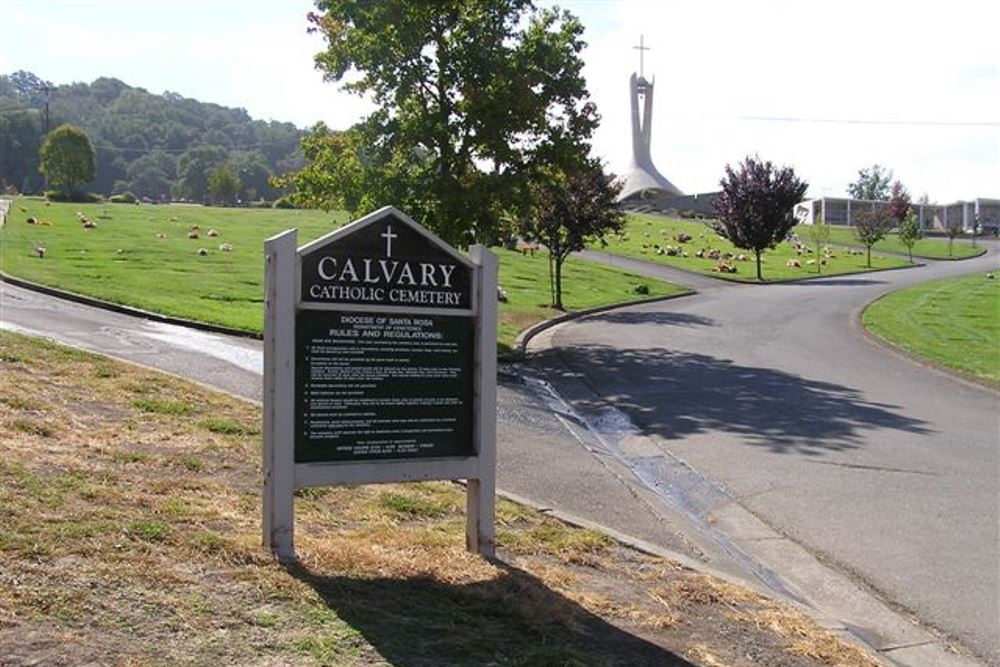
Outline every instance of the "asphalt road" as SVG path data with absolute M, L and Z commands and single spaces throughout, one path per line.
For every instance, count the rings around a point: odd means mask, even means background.
M 547 337 L 548 354 L 569 369 L 566 382 L 553 372 L 555 388 L 566 391 L 581 414 L 600 421 L 600 411 L 611 405 L 632 420 L 625 428 L 645 434 L 663 451 L 709 481 L 764 522 L 929 625 L 938 628 L 994 665 L 1000 660 L 1000 393 L 957 380 L 890 352 L 865 338 L 856 322 L 861 308 L 883 293 L 929 279 L 997 269 L 996 245 L 986 257 L 962 262 L 938 262 L 912 269 L 765 287 L 750 285 L 708 290 L 695 297 L 614 311 L 561 325 Z M 581 377 L 593 395 L 582 395 L 578 387 Z

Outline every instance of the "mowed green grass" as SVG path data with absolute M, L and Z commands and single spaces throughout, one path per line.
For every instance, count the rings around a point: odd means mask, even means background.
M 962 259 L 979 256 L 987 251 L 980 243 L 974 248 L 969 240 L 962 239 L 956 239 L 953 244 L 951 256 L 949 253 L 949 243 L 947 239 L 925 237 L 914 244 L 912 251 L 914 258 L 937 259 Z M 863 244 L 857 239 L 853 228 L 837 226 L 831 226 L 830 244 L 835 245 L 851 246 L 863 248 Z M 907 256 L 907 248 L 900 242 L 897 234 L 893 232 L 873 246 L 873 252 L 892 253 Z M 806 242 L 808 238 L 808 225 L 800 225 L 795 228 L 796 233 Z
M 499 283 L 508 295 L 508 302 L 499 304 L 500 334 L 501 343 L 510 344 L 520 331 L 535 323 L 560 314 L 549 306 L 551 302 L 548 260 L 546 252 L 536 252 L 533 257 L 526 257 L 516 250 L 494 249 L 500 259 Z M 563 305 L 571 311 L 640 299 L 684 293 L 684 289 L 678 286 L 639 276 L 571 257 L 562 266 Z M 648 294 L 638 294 L 636 288 L 643 284 L 648 290 Z
M 1000 385 L 1000 280 L 986 278 L 986 272 L 968 276 L 925 283 L 892 293 L 871 304 L 863 313 L 863 323 L 870 332 L 909 352 L 950 368 Z
M 608 236 L 606 248 L 594 243 L 593 249 L 665 264 L 679 268 L 725 279 L 749 282 L 757 282 L 753 252 L 735 248 L 732 244 L 718 236 L 708 224 L 649 214 L 629 214 L 624 235 Z M 762 258 L 762 274 L 765 281 L 791 280 L 815 277 L 819 274 L 828 275 L 863 272 L 868 270 L 864 255 L 853 255 L 836 247 L 826 266 L 819 267 L 816 255 L 807 253 L 800 255 L 790 243 L 782 242 L 773 250 L 766 251 Z M 736 274 L 723 274 L 712 270 L 719 264 L 717 260 L 696 257 L 696 253 L 701 249 L 746 256 L 745 261 L 729 260 L 738 269 Z M 905 260 L 882 256 L 875 253 L 872 258 L 872 269 L 898 268 L 908 264 Z M 658 254 L 656 246 L 663 248 L 669 245 L 687 253 L 687 257 Z M 675 239 L 680 232 L 694 237 L 690 242 L 681 243 Z M 788 267 L 789 260 L 797 260 L 801 267 Z M 809 260 L 816 260 L 816 264 L 808 264 Z
M 263 245 L 266 238 L 292 227 L 297 228 L 300 245 L 326 234 L 348 221 L 347 214 L 305 210 L 233 209 L 178 205 L 45 204 L 38 199 L 15 199 L 6 224 L 0 231 L 0 271 L 34 282 L 154 312 L 256 332 L 263 328 Z M 510 299 L 500 306 L 500 344 L 511 345 L 519 330 L 557 313 L 548 308 L 548 260 L 542 252 L 527 258 L 517 252 L 495 249 L 501 259 L 500 280 Z M 564 270 L 564 305 L 572 310 L 643 298 L 631 290 L 643 282 L 654 296 L 681 292 L 679 287 L 571 259 Z M 97 224 L 96 228 L 84 229 L 76 213 L 80 212 Z M 46 247 L 44 259 L 36 256 L 35 245 Z M 187 238 L 194 226 L 199 227 L 197 240 Z M 51 224 L 26 224 L 29 216 Z M 224 243 L 232 244 L 233 250 L 225 253 L 218 248 Z M 201 247 L 208 251 L 206 257 L 197 254 Z M 213 228 L 219 236 L 207 236 Z
M 233 209 L 178 205 L 45 204 L 39 200 L 16 199 L 1 234 L 0 268 L 8 274 L 61 289 L 164 314 L 260 332 L 263 321 L 263 241 L 270 236 L 295 226 L 302 244 L 340 227 L 347 219 L 346 215 L 303 210 Z M 96 228 L 84 230 L 75 213 L 80 212 L 97 224 Z M 45 258 L 38 258 L 32 249 L 36 243 L 46 247 Z M 48 226 L 25 224 L 28 217 L 52 223 Z M 188 239 L 188 234 L 197 224 L 199 239 Z M 224 242 L 234 246 L 229 253 L 218 249 Z M 207 236 L 210 229 L 218 231 L 218 237 Z M 199 248 L 208 250 L 207 256 L 198 256 Z

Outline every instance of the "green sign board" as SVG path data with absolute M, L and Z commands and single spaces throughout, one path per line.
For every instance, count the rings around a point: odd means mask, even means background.
M 297 314 L 296 331 L 295 462 L 303 463 L 460 456 L 473 455 L 474 320 L 470 317 L 415 314 L 303 310 Z

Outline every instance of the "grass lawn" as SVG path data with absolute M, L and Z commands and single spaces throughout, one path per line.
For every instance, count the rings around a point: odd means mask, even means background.
M 263 242 L 268 236 L 296 226 L 300 245 L 325 234 L 348 221 L 347 214 L 304 210 L 234 209 L 171 205 L 147 206 L 96 204 L 45 204 L 37 199 L 15 199 L 6 224 L 0 231 L 0 271 L 46 285 L 160 313 L 259 332 L 263 325 Z M 501 259 L 500 280 L 510 299 L 500 307 L 500 345 L 509 346 L 521 330 L 556 313 L 548 309 L 548 264 L 543 254 L 524 258 L 520 253 L 496 249 Z M 566 264 L 564 278 L 566 308 L 577 309 L 642 298 L 631 291 L 639 282 L 648 285 L 650 296 L 679 293 L 679 287 L 572 259 Z M 75 212 L 82 212 L 98 225 L 84 230 Z M 37 243 L 47 248 L 42 260 L 33 251 Z M 27 217 L 43 220 L 49 225 L 26 225 Z M 187 238 L 197 224 L 199 239 Z M 232 244 L 232 251 L 224 252 L 219 249 L 223 243 Z M 209 252 L 205 257 L 197 253 L 202 247 Z M 219 236 L 207 236 L 214 228 Z
M 0 473 L 0 664 L 203 665 L 546 665 L 679 664 L 678 656 L 703 665 L 744 664 L 746 654 L 766 665 L 875 667 L 875 661 L 788 607 L 756 593 L 624 547 L 598 532 L 572 527 L 540 512 L 501 499 L 497 508 L 498 559 L 489 562 L 464 550 L 464 492 L 448 482 L 300 490 L 296 498 L 298 566 L 282 568 L 260 548 L 260 408 L 144 368 L 0 331 L 0 439 L 4 444 Z
M 532 257 L 524 257 L 519 251 L 494 249 L 500 259 L 500 285 L 508 292 L 509 302 L 499 304 L 500 340 L 502 344 L 510 344 L 519 332 L 530 325 L 561 313 L 551 308 L 547 253 L 538 252 Z M 570 257 L 563 265 L 563 302 L 566 309 L 576 310 L 644 298 L 683 293 L 684 289 L 678 286 L 638 276 L 608 267 Z M 635 290 L 641 284 L 648 289 L 648 294 L 638 294 Z
M 666 264 L 679 268 L 721 278 L 756 283 L 756 271 L 753 253 L 736 248 L 720 237 L 706 224 L 649 214 L 629 214 L 624 234 L 608 237 L 607 248 L 595 243 L 593 249 Z M 833 249 L 833 255 L 823 267 L 808 262 L 818 259 L 812 254 L 799 255 L 791 244 L 782 242 L 774 250 L 766 251 L 762 258 L 762 273 L 765 281 L 798 279 L 828 275 L 868 271 L 864 255 L 852 255 L 842 249 Z M 719 262 L 713 259 L 696 257 L 699 250 L 716 250 L 736 256 L 745 255 L 745 261 L 734 259 L 729 262 L 738 271 L 730 275 L 713 271 Z M 905 260 L 872 254 L 873 269 L 896 268 L 908 264 Z M 689 256 L 659 254 L 656 246 L 664 247 L 670 245 Z M 684 244 L 675 239 L 681 232 L 694 238 Z M 787 266 L 790 261 L 799 261 L 800 267 Z
M 916 242 L 913 247 L 913 258 L 938 259 L 961 259 L 979 256 L 987 251 L 980 243 L 974 248 L 969 240 L 957 239 L 953 242 L 952 252 L 949 256 L 949 240 L 936 237 L 929 238 L 925 237 Z M 850 246 L 863 248 L 863 244 L 858 241 L 852 228 L 841 226 L 830 226 L 830 243 L 834 245 Z M 873 246 L 873 252 L 893 253 L 906 256 L 908 249 L 900 242 L 896 233 L 892 233 Z M 803 241 L 808 243 L 808 225 L 800 225 L 795 228 L 796 233 L 801 237 Z
M 871 304 L 863 314 L 864 325 L 876 335 L 908 351 L 937 363 L 995 384 L 1000 384 L 1000 280 L 986 278 L 985 272 L 973 275 L 921 284 L 892 293 Z

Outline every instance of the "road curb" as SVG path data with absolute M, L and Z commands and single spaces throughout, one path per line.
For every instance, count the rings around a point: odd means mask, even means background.
M 654 297 L 633 301 L 617 303 L 569 312 L 559 316 L 545 320 L 530 327 L 523 331 L 515 338 L 513 360 L 522 360 L 526 355 L 526 348 L 531 339 L 540 333 L 550 328 L 565 322 L 588 316 L 626 307 L 661 302 L 696 295 L 698 291 L 687 288 L 686 291 L 676 294 Z
M 5 282 L 27 290 L 33 291 L 89 306 L 153 321 L 185 327 L 213 333 L 217 333 L 253 339 L 262 340 L 261 333 L 161 314 L 92 297 L 40 284 L 10 275 L 4 272 L 0 272 L 0 282 Z

